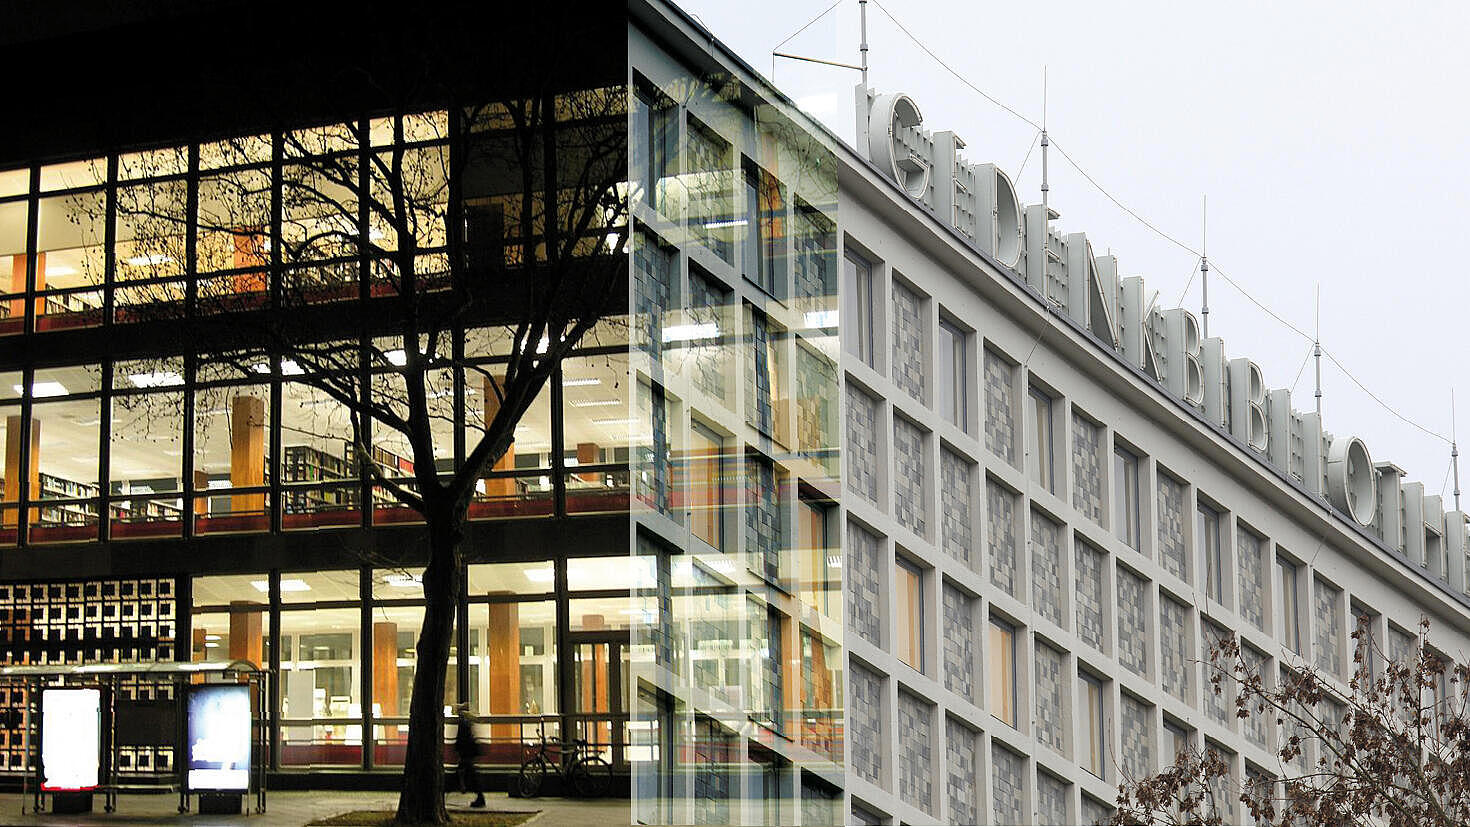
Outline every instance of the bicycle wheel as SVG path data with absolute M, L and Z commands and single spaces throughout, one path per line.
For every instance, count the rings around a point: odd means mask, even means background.
M 605 796 L 610 789 L 612 777 L 612 769 L 609 763 L 597 756 L 589 756 L 578 761 L 572 768 L 570 774 L 573 788 L 578 796 L 590 798 Z
M 521 764 L 517 779 L 517 790 L 522 798 L 533 798 L 539 795 L 547 770 L 547 765 L 544 757 L 539 755 Z

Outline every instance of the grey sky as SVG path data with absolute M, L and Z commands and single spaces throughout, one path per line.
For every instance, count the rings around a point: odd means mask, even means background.
M 1460 260 L 1470 208 L 1470 123 L 1463 86 L 1470 77 L 1470 54 L 1461 41 L 1470 24 L 1470 5 L 1453 3 L 1249 2 L 1222 4 L 881 0 L 889 11 L 964 77 L 1033 120 L 1042 120 L 1042 70 L 1049 72 L 1048 134 L 1114 196 L 1173 236 L 1199 249 L 1202 194 L 1209 195 L 1209 258 L 1258 299 L 1307 333 L 1313 331 L 1313 287 L 1321 283 L 1321 341 L 1370 391 L 1436 433 L 1450 433 L 1450 388 L 1458 382 L 1460 424 L 1470 423 L 1470 278 Z M 912 44 L 876 4 L 869 3 L 870 85 L 882 92 L 907 92 L 920 105 L 927 129 L 954 129 L 967 143 L 967 160 L 996 162 L 1015 178 L 1036 131 L 968 89 Z M 1142 275 L 1163 306 L 1174 306 L 1189 281 L 1195 258 L 1136 223 L 1095 190 L 1054 149 L 1050 164 L 1051 201 L 1063 231 L 1085 231 L 1098 252 L 1113 251 L 1124 275 Z M 1449 447 L 1388 414 L 1323 357 L 1324 417 L 1328 431 L 1362 437 L 1376 461 L 1393 460 L 1437 495 L 1448 471 Z M 1211 334 L 1225 338 L 1228 357 L 1249 356 L 1261 365 L 1269 387 L 1290 387 L 1311 344 L 1268 317 L 1212 272 L 1210 283 Z M 833 0 L 682 0 L 680 4 L 761 72 L 771 75 L 771 49 Z M 776 84 L 850 143 L 857 72 L 780 60 L 774 69 Z M 858 0 L 844 0 L 839 7 L 783 47 L 783 51 L 857 63 Z M 1017 181 L 1023 203 L 1040 202 L 1039 149 Z M 1308 362 L 1292 397 L 1296 409 L 1312 410 L 1312 365 Z M 1196 275 L 1182 303 L 1199 314 L 1200 282 Z

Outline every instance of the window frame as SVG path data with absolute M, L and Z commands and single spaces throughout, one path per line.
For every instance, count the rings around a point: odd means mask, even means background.
M 937 370 L 936 408 L 944 420 L 958 427 L 962 432 L 969 433 L 969 375 L 968 354 L 969 332 L 941 315 L 938 325 L 940 341 L 938 349 Z
M 1114 536 L 1134 551 L 1141 551 L 1141 488 L 1140 471 L 1141 457 L 1122 446 L 1115 444 L 1113 450 L 1113 506 L 1112 511 Z
M 987 707 L 993 717 L 1014 729 L 1019 729 L 1018 712 L 1018 643 L 1019 627 L 993 614 L 988 621 L 986 646 L 987 656 Z M 1001 711 L 1007 712 L 1009 717 L 1002 717 Z
M 1055 443 L 1055 404 L 1058 400 L 1037 386 L 1029 384 L 1027 395 L 1027 417 L 1028 447 L 1033 449 L 1031 474 L 1032 480 L 1053 496 L 1057 493 Z
M 926 621 L 925 572 L 920 566 L 902 555 L 895 555 L 893 593 L 895 597 L 894 615 L 895 621 L 894 644 L 894 655 L 900 661 L 921 674 L 926 673 L 925 638 L 928 630 Z M 905 629 L 905 621 L 912 623 Z

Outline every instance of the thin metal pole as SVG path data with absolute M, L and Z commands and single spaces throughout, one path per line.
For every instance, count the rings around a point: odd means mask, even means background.
M 866 90 L 868 82 L 868 56 L 867 27 L 867 0 L 859 0 L 860 20 L 860 60 L 861 82 Z
M 1456 512 L 1461 510 L 1460 498 L 1461 494 L 1458 465 L 1458 453 L 1455 423 L 1455 396 L 1453 388 L 1451 394 L 1452 417 L 1451 428 L 1452 437 L 1451 442 L 1452 449 L 1451 453 L 1454 484 L 1453 493 Z
M 1202 219 L 1202 238 L 1201 261 L 1200 265 L 1202 281 L 1202 317 L 1203 337 L 1209 338 L 1208 274 L 1209 270 L 1207 252 L 1207 196 L 1203 196 Z
M 1322 407 L 1321 357 L 1322 353 L 1320 342 L 1320 285 L 1316 286 L 1316 298 L 1314 340 L 1315 378 L 1315 394 L 1316 412 L 1320 420 Z
M 1043 211 L 1043 251 L 1043 257 L 1040 270 L 1041 283 L 1037 286 L 1045 297 L 1047 289 L 1046 275 L 1048 270 L 1050 257 L 1049 242 L 1049 224 L 1050 220 L 1049 199 L 1049 178 L 1048 155 L 1049 139 L 1047 129 L 1047 67 L 1043 66 L 1043 122 L 1040 139 L 1042 172 L 1041 190 Z

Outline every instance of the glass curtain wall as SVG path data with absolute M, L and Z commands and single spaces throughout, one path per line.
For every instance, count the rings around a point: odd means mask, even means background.
M 840 572 L 838 431 L 836 185 L 832 155 L 798 114 L 759 99 L 759 92 L 720 73 L 709 75 L 683 66 L 630 28 L 631 86 L 638 92 L 630 123 L 630 175 L 641 195 L 630 204 L 635 225 L 629 304 L 635 311 L 625 367 L 635 401 L 625 414 L 634 526 L 630 680 L 621 701 L 633 700 L 627 736 L 607 746 L 625 751 L 632 769 L 636 814 L 657 823 L 796 823 L 803 778 L 825 778 L 840 787 L 843 747 Z M 570 637 L 591 642 L 593 631 L 583 626 Z M 590 719 L 599 707 L 575 698 Z M 588 723 L 596 742 L 608 732 Z

